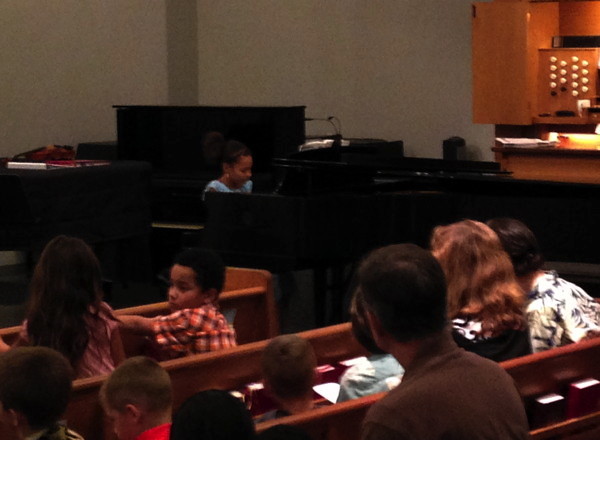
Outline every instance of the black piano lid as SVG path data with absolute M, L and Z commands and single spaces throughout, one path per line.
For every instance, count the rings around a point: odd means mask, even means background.
M 448 160 L 429 158 L 400 157 L 383 160 L 369 155 L 340 155 L 340 161 L 317 161 L 283 158 L 273 160 L 273 166 L 280 169 L 280 180 L 276 192 L 285 195 L 306 195 L 319 194 L 371 187 L 396 180 L 419 178 L 461 178 L 506 177 L 511 172 L 502 171 L 498 162 Z

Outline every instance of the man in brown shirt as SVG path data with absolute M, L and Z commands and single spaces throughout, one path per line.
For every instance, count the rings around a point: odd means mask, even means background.
M 364 300 L 366 318 L 376 343 L 383 350 L 392 354 L 406 370 L 402 383 L 370 409 L 363 424 L 362 438 L 367 439 L 520 439 L 528 437 L 528 424 L 521 398 L 510 376 L 496 363 L 459 348 L 451 337 L 446 316 L 446 284 L 442 269 L 430 253 L 414 245 L 404 244 L 385 247 L 374 251 L 361 264 L 358 271 L 358 285 Z

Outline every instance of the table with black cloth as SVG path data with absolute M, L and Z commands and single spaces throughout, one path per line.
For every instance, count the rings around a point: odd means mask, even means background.
M 150 191 L 152 170 L 149 163 L 136 161 L 115 161 L 105 165 L 70 167 L 40 170 L 16 169 L 0 169 L 0 250 L 20 250 L 36 257 L 50 239 L 59 234 L 64 234 L 81 238 L 94 247 L 103 262 L 103 271 L 112 278 L 118 271 L 116 265 L 139 262 L 150 258 L 147 247 L 151 230 Z M 130 255 L 134 248 L 149 255 Z M 106 262 L 106 254 L 112 254 L 114 262 Z M 136 269 L 130 269 L 127 274 L 136 273 Z

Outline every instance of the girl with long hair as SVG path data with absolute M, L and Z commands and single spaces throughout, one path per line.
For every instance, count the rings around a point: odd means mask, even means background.
M 524 304 L 524 295 L 516 280 L 512 264 L 494 231 L 483 223 L 471 220 L 465 220 L 446 226 L 438 226 L 433 231 L 430 244 L 433 255 L 438 259 L 446 277 L 448 290 L 447 295 L 448 316 L 452 319 L 453 335 L 456 342 L 462 347 L 496 361 L 501 361 L 530 353 L 531 351 L 523 310 Z
M 109 305 L 103 302 L 101 272 L 99 263 L 91 248 L 80 239 L 61 235 L 51 240 L 44 249 L 33 273 L 26 317 L 18 344 L 39 345 L 49 347 L 62 353 L 69 361 L 74 369 L 76 378 L 87 377 L 109 373 L 125 358 L 118 329 L 119 323 Z

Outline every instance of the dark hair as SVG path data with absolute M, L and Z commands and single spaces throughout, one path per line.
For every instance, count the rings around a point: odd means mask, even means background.
M 225 265 L 221 257 L 215 252 L 211 250 L 202 248 L 191 248 L 183 251 L 176 256 L 173 262 L 174 265 L 179 265 L 191 268 L 196 273 L 196 282 L 201 289 L 205 291 L 210 289 L 214 289 L 219 293 L 222 291 L 225 279 Z
M 249 148 L 241 142 L 234 140 L 228 140 L 225 144 L 223 150 L 221 162 L 228 164 L 234 164 L 240 157 L 245 156 L 250 156 L 251 152 Z
M 509 255 L 517 276 L 523 276 L 542 268 L 544 261 L 537 239 L 531 230 L 522 222 L 518 220 L 510 218 L 495 218 L 490 220 L 486 223 L 498 236 L 504 249 Z
M 126 360 L 114 370 L 102 385 L 100 392 L 100 398 L 105 409 L 113 409 L 122 412 L 127 404 L 133 404 L 149 413 L 158 413 L 170 411 L 172 404 L 172 390 L 170 376 L 163 367 L 155 360 L 142 356 L 136 356 Z
M 46 245 L 34 270 L 27 310 L 27 334 L 31 344 L 49 347 L 61 352 L 69 361 L 74 368 L 85 352 L 89 341 L 89 332 L 87 320 L 93 314 L 90 309 L 99 311 L 102 299 L 102 283 L 100 265 L 91 248 L 81 239 L 62 235 L 54 238 Z
M 236 140 L 226 140 L 222 133 L 215 131 L 210 131 L 205 134 L 202 140 L 202 150 L 205 163 L 210 167 L 221 167 L 223 163 L 230 164 L 234 164 L 242 156 L 251 156 L 251 150 L 244 144 Z
M 56 423 L 66 410 L 70 394 L 73 374 L 72 369 L 65 357 L 52 349 L 44 347 L 16 347 L 0 355 L 0 401 L 5 410 L 13 409 L 23 414 L 32 430 L 40 430 Z
M 299 427 L 281 424 L 280 424 L 269 427 L 257 435 L 258 439 L 265 440 L 310 440 L 311 438 L 309 434 L 303 429 Z
M 376 315 L 385 330 L 398 342 L 406 342 L 423 338 L 442 332 L 446 326 L 446 284 L 444 274 L 437 260 L 427 251 L 413 244 L 400 244 L 387 246 L 373 251 L 361 262 L 358 271 L 358 284 L 362 293 L 366 307 Z
M 285 334 L 274 338 L 268 343 L 263 352 L 262 359 L 262 369 L 264 378 L 269 384 L 275 396 L 284 400 L 305 396 L 311 392 L 316 380 L 316 356 L 310 343 L 304 338 L 294 334 Z
M 369 353 L 376 354 L 386 354 L 383 350 L 378 347 L 372 336 L 365 313 L 365 305 L 361 290 L 357 288 L 352 297 L 350 307 L 350 313 L 352 329 L 352 333 L 360 345 L 366 349 Z
M 195 394 L 186 400 L 175 414 L 171 429 L 170 440 L 227 440 L 232 439 L 236 440 L 251 439 L 255 437 L 254 423 L 250 413 L 241 401 L 225 391 L 219 390 L 206 390 Z
M 508 255 L 503 249 L 498 237 L 491 228 L 481 222 L 472 220 L 463 220 L 452 224 L 434 227 L 431 238 L 431 250 L 444 272 L 447 283 L 447 313 L 451 318 L 462 317 L 473 317 L 482 322 L 483 329 L 498 332 L 508 329 L 521 329 L 523 325 L 523 293 L 517 282 L 513 268 Z

